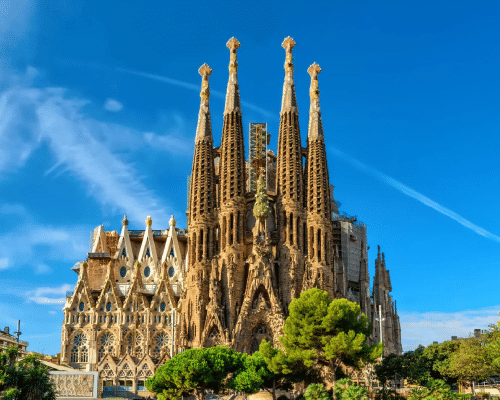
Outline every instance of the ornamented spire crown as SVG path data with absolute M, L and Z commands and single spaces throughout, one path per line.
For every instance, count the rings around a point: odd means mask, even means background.
M 285 38 L 282 45 L 286 52 L 286 57 L 284 66 L 285 72 L 285 79 L 283 89 L 281 112 L 282 113 L 289 111 L 294 111 L 298 113 L 297 102 L 296 98 L 294 81 L 293 76 L 294 66 L 293 61 L 292 50 L 296 44 L 294 40 L 290 37 Z
M 195 143 L 197 143 L 201 140 L 206 139 L 212 139 L 211 124 L 211 119 L 209 105 L 210 90 L 209 89 L 209 76 L 212 72 L 212 70 L 207 64 L 203 64 L 198 71 L 202 78 L 202 83 L 200 95 L 201 101 L 199 114 L 196 135 L 195 139 Z
M 238 66 L 236 50 L 240 47 L 240 42 L 233 36 L 226 44 L 230 51 L 229 78 L 226 95 L 226 100 L 224 114 L 227 114 L 233 112 L 241 112 L 241 107 L 239 94 L 239 90 L 237 78 L 237 72 Z
M 321 67 L 317 63 L 313 63 L 308 69 L 307 71 L 311 77 L 310 91 L 309 91 L 311 103 L 310 104 L 309 122 L 309 126 L 308 139 L 323 139 L 324 137 L 322 122 L 321 117 L 321 112 L 319 102 L 319 89 L 318 74 L 322 71 Z

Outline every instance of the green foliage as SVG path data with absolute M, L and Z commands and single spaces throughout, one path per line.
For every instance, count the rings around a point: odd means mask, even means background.
M 405 400 L 405 397 L 399 395 L 396 391 L 388 389 L 383 389 L 379 391 L 378 391 L 375 396 L 375 400 Z
M 284 327 L 284 336 L 279 339 L 285 349 L 288 362 L 292 365 L 298 363 L 312 369 L 317 369 L 328 364 L 334 373 L 340 363 L 360 369 L 364 363 L 371 362 L 380 357 L 382 350 L 382 344 L 369 346 L 366 342 L 367 337 L 371 334 L 372 328 L 367 317 L 360 310 L 360 306 L 356 303 L 343 299 L 330 300 L 327 292 L 314 288 L 301 293 L 300 297 L 292 301 L 289 307 L 290 312 Z
M 354 383 L 348 378 L 344 378 L 337 381 L 334 386 L 335 398 L 338 400 L 363 400 L 368 399 L 368 393 L 366 389 Z
M 304 396 L 305 400 L 330 400 L 330 398 L 325 388 L 322 384 L 318 384 L 314 383 L 308 386 L 305 391 Z
M 17 362 L 18 349 L 14 347 L 10 347 L 5 351 L 0 352 L 0 392 L 3 392 L 2 399 L 9 400 L 55 400 L 56 396 L 54 384 L 50 379 L 47 367 L 40 362 L 38 356 L 34 355 L 29 355 Z
M 212 390 L 217 393 L 225 386 L 229 374 L 234 373 L 242 367 L 244 361 L 242 354 L 223 346 L 210 347 L 212 348 L 189 349 L 177 355 L 158 368 L 154 376 L 146 381 L 146 386 L 148 390 L 158 395 L 158 400 L 177 399 L 194 394 L 200 399 L 205 390 Z
M 416 388 L 411 390 L 410 393 L 409 400 L 451 400 L 460 398 L 456 393 L 452 392 L 450 386 L 446 384 L 446 382 L 442 380 L 429 379 L 425 388 Z

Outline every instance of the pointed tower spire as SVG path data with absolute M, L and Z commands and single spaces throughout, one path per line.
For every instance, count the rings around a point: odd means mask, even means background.
M 281 250 L 280 255 L 282 268 L 280 268 L 278 279 L 284 289 L 280 290 L 280 299 L 283 304 L 288 304 L 292 301 L 295 294 L 300 292 L 300 288 L 293 286 L 298 284 L 296 277 L 303 275 L 304 267 L 297 262 L 290 263 L 290 259 L 303 260 L 303 254 L 308 252 L 305 237 L 305 229 L 306 216 L 304 210 L 304 190 L 302 146 L 300 132 L 298 112 L 293 73 L 294 69 L 292 51 L 296 44 L 292 37 L 288 37 L 281 43 L 286 52 L 284 65 L 285 75 L 283 87 L 279 129 L 276 180 L 278 224 L 281 232 L 280 239 Z
M 210 93 L 209 88 L 208 77 L 213 71 L 207 64 L 203 64 L 199 69 L 199 73 L 202 77 L 202 84 L 200 96 L 201 100 L 195 143 L 195 150 L 192 169 L 189 208 L 188 229 L 190 233 L 190 244 L 191 264 L 206 258 L 210 257 L 210 249 L 208 237 L 213 228 L 214 212 L 216 205 L 216 191 L 215 172 L 213 152 L 213 144 L 210 113 L 209 106 L 209 97 Z
M 211 118 L 209 106 L 209 99 L 210 95 L 209 84 L 209 76 L 212 72 L 212 70 L 207 64 L 203 64 L 198 71 L 202 78 L 202 85 L 200 95 L 201 101 L 198 119 L 197 130 L 196 132 L 195 143 L 197 143 L 202 140 L 212 140 Z
M 309 167 L 308 174 L 308 211 L 320 215 L 327 220 L 331 220 L 331 208 L 329 178 L 321 114 L 319 103 L 319 93 L 318 76 L 321 71 L 319 64 L 314 63 L 308 68 L 308 72 L 311 77 L 310 94 L 310 101 L 311 99 L 309 118 L 308 141 L 308 163 Z

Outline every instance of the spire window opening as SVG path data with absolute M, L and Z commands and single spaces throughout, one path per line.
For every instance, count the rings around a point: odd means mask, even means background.
M 233 243 L 233 237 L 234 221 L 234 217 L 232 212 L 230 215 L 230 225 L 229 232 L 230 230 L 229 241 L 229 245 L 232 245 Z
M 203 241 L 204 233 L 203 228 L 200 232 L 199 238 L 198 253 L 198 261 L 201 261 L 203 256 Z
M 304 255 L 306 255 L 308 254 L 307 237 L 307 227 L 306 223 L 303 223 L 303 249 Z
M 317 238 L 317 247 L 318 261 L 321 260 L 321 229 L 318 229 Z
M 294 244 L 294 234 L 293 236 L 294 222 L 293 213 L 290 214 L 289 222 L 290 220 L 289 227 L 289 233 L 290 231 L 289 238 L 289 244 L 292 245 Z

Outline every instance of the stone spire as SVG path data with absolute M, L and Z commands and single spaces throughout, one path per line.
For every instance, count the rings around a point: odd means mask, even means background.
M 277 191 L 280 196 L 283 203 L 297 203 L 291 205 L 302 208 L 303 204 L 303 182 L 302 159 L 302 149 L 298 117 L 298 111 L 293 78 L 293 65 L 292 50 L 295 46 L 295 42 L 292 38 L 288 37 L 283 40 L 282 47 L 286 50 L 285 73 L 285 79 L 283 87 L 282 106 L 281 105 L 278 145 L 277 168 Z
M 212 70 L 207 64 L 203 64 L 198 71 L 202 78 L 202 85 L 200 95 L 201 101 L 198 119 L 197 129 L 196 133 L 195 142 L 196 144 L 202 140 L 212 140 L 211 119 L 209 104 L 210 91 L 209 88 L 209 76 L 212 72 Z
M 241 108 L 239 91 L 239 87 L 237 77 L 237 72 L 238 66 L 236 50 L 240 47 L 240 42 L 236 38 L 232 37 L 226 44 L 230 51 L 229 78 L 227 87 L 225 107 L 224 111 L 224 115 L 229 114 L 233 112 L 239 112 L 241 115 Z
M 311 101 L 309 117 L 308 144 L 308 175 L 307 179 L 308 187 L 308 212 L 317 214 L 326 219 L 331 221 L 331 205 L 328 168 L 326 154 L 319 102 L 318 75 L 321 71 L 320 65 L 314 63 L 308 68 L 308 72 L 311 77 L 310 96 Z
M 189 230 L 197 223 L 206 223 L 213 220 L 213 211 L 216 206 L 216 189 L 213 153 L 213 144 L 209 106 L 209 93 L 208 78 L 212 71 L 208 65 L 203 64 L 198 71 L 202 77 L 201 101 L 195 143 L 195 150 L 191 178 L 190 198 L 189 207 Z M 208 248 L 202 252 L 208 256 Z M 208 234 L 207 229 L 204 234 Z
M 246 175 L 244 146 L 244 142 L 239 90 L 237 79 L 237 69 L 238 65 L 236 57 L 236 51 L 240 46 L 239 41 L 233 37 L 227 42 L 227 46 L 230 50 L 229 79 L 227 88 L 221 148 L 220 173 L 220 207 L 226 205 L 233 199 L 244 197 L 246 190 Z

